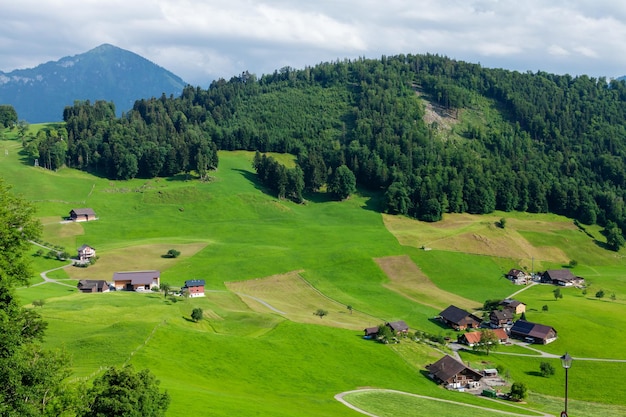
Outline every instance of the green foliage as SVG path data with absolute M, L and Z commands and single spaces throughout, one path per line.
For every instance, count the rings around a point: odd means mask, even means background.
M 194 308 L 191 315 L 193 321 L 196 322 L 202 320 L 203 316 L 203 310 L 200 308 Z
M 528 390 L 526 384 L 518 381 L 513 383 L 509 394 L 511 399 L 518 401 L 524 400 L 527 396 L 528 394 Z
M 494 331 L 490 330 L 481 330 L 480 341 L 472 346 L 474 351 L 485 352 L 488 356 L 491 351 L 498 349 L 499 345 L 499 340 L 497 336 Z
M 130 364 L 120 368 L 114 367 L 109 368 L 105 373 L 94 380 L 93 387 L 88 390 L 87 397 L 89 402 L 87 411 L 80 416 L 84 417 L 117 416 L 135 416 L 158 417 L 164 416 L 170 402 L 169 393 L 159 391 L 159 382 L 151 372 L 146 369 L 136 372 Z
M 332 173 L 328 187 L 328 191 L 341 200 L 348 198 L 352 193 L 356 192 L 356 178 L 351 170 L 345 165 L 341 165 Z
M 551 363 L 547 362 L 541 362 L 540 365 L 540 372 L 543 377 L 547 377 L 551 376 L 555 374 L 555 369 L 553 365 Z
M 179 255 L 180 257 L 181 252 L 175 249 L 169 249 L 166 254 L 165 257 L 172 258 L 177 258 Z
M 595 295 L 595 297 L 600 299 L 605 297 L 605 291 L 601 289 L 602 290 L 597 291 Z
M 573 268 L 577 266 L 578 265 L 578 261 L 574 259 L 570 260 L 568 265 L 569 265 L 570 268 Z
M 506 217 L 505 219 L 504 217 L 500 219 L 497 225 L 499 225 L 497 226 L 503 229 L 506 227 Z
M 14 107 L 10 105 L 6 105 L 2 104 L 4 105 L 0 105 L 0 126 L 6 128 L 12 127 L 13 125 L 17 124 L 18 120 L 18 116 L 16 111 Z
M 483 310 L 487 312 L 490 312 L 494 310 L 498 310 L 502 301 L 501 299 L 487 299 L 483 304 Z
M 556 300 L 563 298 L 563 295 L 560 288 L 557 287 L 552 291 L 555 299 Z
M 38 307 L 43 307 L 44 303 L 45 305 L 45 300 L 43 299 L 37 299 L 32 301 L 33 306 Z
M 619 251 L 620 248 L 623 247 L 626 242 L 621 229 L 613 222 L 609 221 L 606 226 L 603 232 L 606 236 L 607 244 L 611 250 L 615 251 Z
M 546 304 L 545 303 L 542 307 L 542 311 L 546 312 L 549 311 L 549 306 Z
M 320 317 L 320 319 L 327 315 L 328 315 L 328 311 L 323 309 L 317 309 L 313 314 L 319 317 Z
M 384 324 L 382 324 L 378 326 L 377 339 L 383 343 L 389 343 L 395 335 L 394 336 L 393 332 L 390 327 Z

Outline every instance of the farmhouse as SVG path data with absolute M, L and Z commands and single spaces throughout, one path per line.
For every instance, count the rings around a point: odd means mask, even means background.
M 453 305 L 452 304 L 439 314 L 439 319 L 449 326 L 457 330 L 464 330 L 470 328 L 478 328 L 481 322 L 480 318 L 468 312 Z
M 378 333 L 378 327 L 369 327 L 364 329 L 364 338 L 369 339 L 375 339 Z
M 512 299 L 504 299 L 500 304 L 505 308 L 503 309 L 509 310 L 513 312 L 513 314 L 520 314 L 525 312 L 526 310 L 526 304 L 523 303 L 519 301 Z
M 466 345 L 470 347 L 480 343 L 482 331 L 475 331 L 473 332 L 467 332 L 460 335 L 457 339 L 458 342 Z M 508 335 L 504 329 L 499 328 L 491 330 L 496 336 L 500 344 L 506 343 L 508 340 Z
M 151 288 L 160 286 L 160 272 L 156 270 L 149 270 L 145 271 L 137 271 L 115 272 L 113 276 L 113 280 L 116 290 L 139 291 L 150 290 Z
M 79 222 L 96 220 L 96 215 L 93 209 L 89 208 L 80 208 L 76 209 L 72 209 L 69 214 L 69 219 L 73 221 Z
M 96 255 L 96 250 L 88 245 L 84 244 L 82 246 L 78 248 L 78 260 L 83 262 L 95 257 Z
M 506 278 L 510 280 L 514 283 L 520 285 L 528 284 L 527 283 L 530 278 L 528 274 L 523 271 L 516 269 L 512 269 L 506 274 Z
M 104 280 L 89 280 L 80 280 L 77 285 L 78 290 L 84 293 L 109 292 L 109 283 Z
M 541 276 L 541 283 L 550 283 L 555 285 L 564 286 L 580 286 L 585 284 L 584 278 L 575 276 L 567 269 L 563 269 L 559 270 L 548 270 L 544 272 Z
M 408 333 L 409 329 L 408 325 L 402 320 L 398 320 L 400 321 L 388 322 L 387 321 L 386 326 L 390 328 L 394 335 L 403 335 Z
M 204 297 L 205 295 L 204 291 L 205 281 L 200 279 L 196 280 L 187 280 L 181 290 L 190 297 L 194 298 L 195 297 Z
M 452 389 L 457 389 L 472 385 L 478 382 L 483 377 L 480 373 L 466 366 L 449 355 L 447 355 L 433 364 L 428 365 L 426 368 L 429 372 L 429 377 L 437 382 L 446 385 L 447 388 Z
M 551 343 L 557 339 L 557 331 L 552 327 L 523 320 L 517 320 L 510 330 L 510 336 L 513 337 L 524 340 L 530 343 L 543 344 Z
M 513 318 L 514 318 L 512 310 L 505 309 L 501 311 L 499 310 L 494 310 L 490 313 L 489 317 L 490 323 L 490 327 L 494 328 L 498 328 L 509 327 L 513 324 Z

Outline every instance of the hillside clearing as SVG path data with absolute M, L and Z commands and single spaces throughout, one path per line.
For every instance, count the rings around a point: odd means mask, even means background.
M 300 274 L 303 271 L 293 271 L 288 273 L 258 279 L 225 283 L 228 289 L 241 296 L 242 300 L 254 311 L 265 313 L 269 312 L 278 313 L 290 320 L 301 323 L 318 324 L 353 330 L 361 330 L 366 327 L 377 326 L 383 321 L 357 311 L 349 311 L 346 306 L 327 297 L 318 291 L 302 278 Z M 328 314 L 322 318 L 313 314 L 319 309 L 327 310 Z
M 436 286 L 407 255 L 374 259 L 376 262 L 390 279 L 390 283 L 384 284 L 384 286 L 415 302 L 429 306 L 433 308 L 443 310 L 452 303 L 458 307 L 472 310 L 478 307 L 476 302 L 441 289 Z

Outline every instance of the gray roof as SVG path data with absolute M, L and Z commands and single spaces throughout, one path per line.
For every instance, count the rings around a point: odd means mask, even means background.
M 477 380 L 481 379 L 482 375 L 450 356 L 446 355 L 441 359 L 433 364 L 427 366 L 428 371 L 438 380 L 446 382 L 451 380 L 455 376 L 464 371 L 473 375 Z
M 396 332 L 403 331 L 408 331 L 409 327 L 408 326 L 403 320 L 398 320 L 400 321 L 388 322 L 387 324 L 391 329 L 392 330 Z
M 80 208 L 76 209 L 73 209 L 69 212 L 71 213 L 73 212 L 74 214 L 79 215 L 88 215 L 95 216 L 95 213 L 93 209 L 89 208 Z
M 160 277 L 160 271 L 154 270 L 149 270 L 145 271 L 137 271 L 115 272 L 113 276 L 113 281 L 124 281 L 129 280 L 134 285 L 147 285 L 152 284 L 154 280 Z
M 452 323 L 459 324 L 465 324 L 466 319 L 470 319 L 476 321 L 480 323 L 480 319 L 474 315 L 464 310 L 453 305 L 451 305 L 448 307 L 439 314 L 442 318 Z
M 108 287 L 109 284 L 104 280 L 92 280 L 86 279 L 84 280 L 80 280 L 77 285 L 77 288 L 82 289 L 90 289 L 95 287 L 96 288 L 101 290 Z
M 78 251 L 82 251 L 88 248 L 94 249 L 94 248 L 86 244 L 83 244 L 82 246 L 78 248 Z
M 544 275 L 548 277 L 552 280 L 555 281 L 571 281 L 576 279 L 576 277 L 572 274 L 570 270 L 566 269 L 561 269 L 559 270 L 549 270 L 545 271 Z
M 189 288 L 192 287 L 197 287 L 204 286 L 205 284 L 205 280 L 197 279 L 195 280 L 189 280 L 185 281 L 185 287 Z
M 557 331 L 552 327 L 523 320 L 519 320 L 515 322 L 510 330 L 511 334 L 526 337 L 531 337 L 543 340 L 556 337 Z

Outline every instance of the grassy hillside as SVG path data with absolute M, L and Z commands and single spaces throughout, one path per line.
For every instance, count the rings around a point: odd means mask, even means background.
M 570 220 L 558 216 L 498 213 L 493 216 L 449 216 L 437 225 L 383 215 L 373 210 L 377 196 L 357 195 L 344 202 L 327 201 L 315 194 L 302 206 L 268 196 L 251 171 L 251 152 L 220 152 L 220 166 L 209 182 L 187 181 L 183 178 L 111 181 L 65 168 L 54 173 L 22 163 L 15 141 L 0 142 L 9 154 L 0 156 L 0 174 L 15 190 L 33 202 L 44 225 L 44 241 L 63 246 L 72 254 L 83 242 L 97 248 L 100 258 L 94 267 L 62 269 L 49 275 L 73 287 L 42 282 L 39 273 L 65 264 L 33 256 L 36 272 L 31 286 L 18 291 L 25 305 L 38 298 L 46 301 L 40 312 L 49 323 L 46 344 L 72 353 L 74 377 L 91 378 L 107 366 L 130 362 L 139 368 L 149 367 L 173 397 L 168 416 L 197 415 L 358 416 L 332 397 L 340 392 L 373 386 L 481 405 L 486 401 L 441 389 L 425 377 L 424 366 L 440 358 L 442 354 L 423 344 L 408 341 L 389 347 L 361 339 L 362 328 L 401 318 L 414 329 L 456 337 L 432 319 L 444 306 L 457 301 L 467 308 L 479 307 L 487 298 L 504 298 L 521 289 L 504 280 L 502 273 L 513 267 L 558 268 L 573 259 L 579 261 L 573 272 L 592 281 L 587 295 L 576 289 L 563 289 L 563 299 L 555 300 L 550 286 L 532 286 L 515 297 L 528 304 L 528 319 L 554 326 L 559 332 L 559 340 L 541 349 L 558 355 L 567 351 L 574 357 L 623 359 L 621 329 L 626 323 L 626 287 L 623 277 L 623 254 L 603 250 L 599 229 L 578 230 Z M 607 390 L 626 369 L 626 363 L 575 360 L 570 376 L 571 411 L 580 415 L 626 415 L 620 390 Z M 160 268 L 163 282 L 179 287 L 188 279 L 206 279 L 207 297 L 189 300 L 137 293 L 79 294 L 74 287 L 77 278 L 110 279 L 115 270 Z M 512 379 L 525 381 L 532 392 L 528 406 L 556 414 L 562 406 L 562 371 L 554 359 L 557 375 L 547 379 L 538 375 L 540 359 L 493 353 L 487 357 L 467 352 L 462 359 L 483 366 L 503 365 Z M 82 225 L 58 223 L 76 207 L 92 207 L 100 219 Z M 429 404 L 429 415 L 444 415 L 445 403 Z M 194 307 L 203 308 L 204 320 L 192 323 L 189 316 Z M 181 257 L 169 260 L 161 257 L 170 247 L 181 251 Z M 523 348 L 502 348 L 499 352 L 535 354 Z M 492 224 L 506 215 L 508 225 L 502 230 Z M 330 311 L 323 319 L 312 315 L 318 307 Z M 600 301 L 593 294 L 602 287 L 608 295 Z M 507 405 L 489 404 L 492 408 L 507 409 Z

